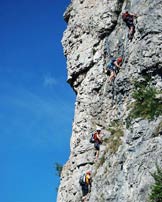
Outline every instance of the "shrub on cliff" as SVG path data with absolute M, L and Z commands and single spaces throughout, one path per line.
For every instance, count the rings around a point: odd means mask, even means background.
M 110 125 L 107 130 L 111 132 L 111 136 L 107 139 L 105 141 L 107 145 L 108 150 L 112 153 L 116 153 L 119 147 L 122 143 L 121 137 L 124 135 L 123 129 L 123 125 L 122 122 L 121 122 L 118 120 L 114 121 L 110 124 Z
M 145 119 L 152 120 L 160 115 L 162 115 L 162 107 L 161 100 L 157 98 L 158 93 L 159 94 L 158 90 L 154 89 L 156 88 L 150 85 L 152 84 L 146 82 L 142 83 L 137 82 L 135 85 L 135 89 L 132 95 L 132 96 L 134 99 L 135 100 L 132 105 L 131 104 L 132 109 L 129 116 L 129 119 L 133 119 L 136 118 L 141 117 Z
M 155 182 L 152 186 L 151 188 L 151 192 L 149 197 L 150 201 L 151 202 L 162 202 L 162 170 L 157 164 L 156 168 L 157 167 L 156 173 L 155 171 L 152 175 L 153 179 L 154 177 Z
M 61 174 L 63 167 L 61 164 L 57 163 L 55 163 L 55 168 L 57 175 L 57 176 L 61 177 Z

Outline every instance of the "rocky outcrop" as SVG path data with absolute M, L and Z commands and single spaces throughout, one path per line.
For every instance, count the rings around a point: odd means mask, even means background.
M 129 119 L 132 106 L 135 101 L 132 94 L 135 88 L 135 84 L 145 82 L 149 79 L 149 83 L 158 93 L 155 98 L 159 100 L 159 105 L 162 105 L 161 97 L 162 87 L 162 25 L 162 0 L 153 1 L 149 0 L 142 1 L 138 0 L 72 0 L 63 17 L 68 24 L 63 37 L 62 42 L 64 49 L 64 53 L 67 58 L 67 62 L 68 82 L 72 87 L 76 94 L 75 113 L 70 147 L 71 153 L 68 161 L 63 168 L 57 202 L 77 202 L 81 201 L 81 190 L 78 182 L 80 174 L 88 169 L 92 170 L 93 176 L 92 190 L 89 196 L 89 202 L 145 202 L 148 198 L 150 186 L 153 182 L 150 172 L 155 171 L 155 162 L 162 166 L 162 116 L 156 114 L 153 119 L 142 118 L 141 116 Z M 104 133 L 104 142 L 101 146 L 100 156 L 98 162 L 94 161 L 94 145 L 89 143 L 90 133 L 95 129 L 96 125 L 102 126 Z M 125 60 L 113 84 L 108 81 L 109 77 L 103 70 L 110 58 L 122 56 Z M 135 21 L 136 31 L 133 39 L 130 43 L 127 38 L 127 28 L 123 22 L 120 14 L 126 9 L 138 15 Z

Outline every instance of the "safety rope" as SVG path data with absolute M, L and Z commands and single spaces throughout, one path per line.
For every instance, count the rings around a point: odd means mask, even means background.
M 129 48 L 128 50 L 128 43 L 129 45 L 128 40 L 127 34 L 126 32 L 125 41 L 125 48 L 123 45 L 123 53 L 124 51 L 123 56 L 123 64 L 124 64 L 127 58 L 126 56 L 129 55 L 129 50 L 128 52 Z
M 114 104 L 115 92 L 115 77 L 112 81 L 112 101 L 111 105 L 113 108 Z
M 104 52 L 106 52 L 107 57 L 110 57 L 110 47 L 109 46 L 108 37 L 106 37 L 105 42 Z

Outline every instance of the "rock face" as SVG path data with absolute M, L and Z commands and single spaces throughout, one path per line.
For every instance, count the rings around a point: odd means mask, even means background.
M 158 114 L 151 119 L 144 118 L 140 116 L 128 119 L 131 112 L 131 108 L 136 99 L 132 98 L 136 83 L 146 82 L 146 77 L 149 78 L 149 84 L 160 93 L 155 98 L 159 100 L 158 104 L 162 106 L 161 96 L 162 88 L 162 0 L 91 0 L 72 0 L 64 15 L 64 18 L 68 25 L 63 37 L 62 42 L 64 49 L 64 53 L 67 58 L 68 83 L 72 86 L 76 94 L 75 113 L 70 148 L 71 146 L 71 153 L 68 161 L 63 168 L 57 201 L 60 202 L 77 202 L 81 201 L 81 189 L 78 182 L 80 174 L 87 170 L 91 170 L 93 177 L 92 190 L 88 197 L 89 202 L 146 202 L 149 194 L 150 186 L 153 182 L 150 172 L 154 172 L 156 162 L 162 167 L 162 116 Z M 111 57 L 117 57 L 121 55 L 124 59 L 122 66 L 113 84 L 109 82 L 109 76 L 103 70 Z M 94 146 L 89 141 L 91 132 L 95 130 L 96 126 L 102 126 L 104 134 L 100 154 L 98 161 L 94 161 Z M 121 15 L 127 8 L 129 12 L 138 14 L 135 20 L 136 31 L 132 42 L 128 41 L 127 37 L 128 29 L 122 20 Z

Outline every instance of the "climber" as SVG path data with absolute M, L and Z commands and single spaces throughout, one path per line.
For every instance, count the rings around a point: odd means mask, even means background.
M 91 185 L 92 181 L 91 176 L 91 171 L 87 171 L 87 172 L 81 175 L 79 181 L 80 184 L 82 188 L 82 202 L 86 202 L 86 200 L 88 193 L 92 192 L 91 191 Z
M 100 144 L 102 144 L 101 132 L 101 128 L 99 126 L 98 128 L 97 126 L 96 131 L 94 134 L 94 146 L 96 150 L 95 155 L 96 160 L 97 160 L 99 156 Z
M 135 26 L 133 20 L 134 22 L 134 17 L 138 17 L 134 14 L 132 14 L 127 11 L 124 13 L 122 13 L 122 18 L 124 22 L 125 22 L 129 29 L 128 35 L 128 39 L 131 40 L 132 40 L 135 32 Z
M 113 79 L 114 80 L 116 76 L 116 72 L 120 67 L 122 63 L 122 57 L 120 57 L 116 59 L 114 58 L 112 58 L 107 65 L 107 67 L 110 72 L 110 78 L 109 79 L 111 83 Z

